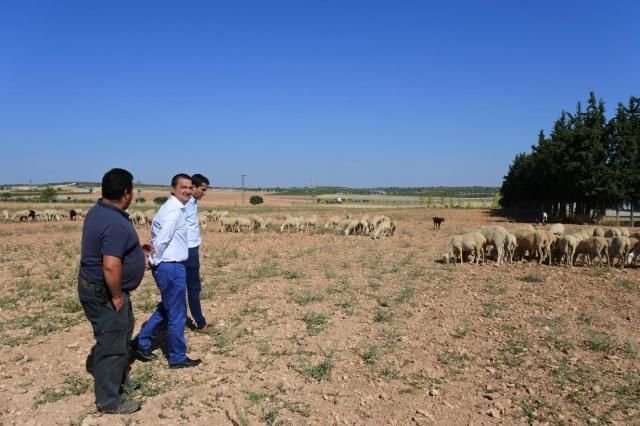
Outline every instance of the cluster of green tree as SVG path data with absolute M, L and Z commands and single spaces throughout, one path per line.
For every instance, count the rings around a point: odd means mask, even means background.
M 283 188 L 272 188 L 263 190 L 277 192 L 282 195 L 309 195 L 344 194 L 365 195 L 380 194 L 406 196 L 414 196 L 425 197 L 429 196 L 436 197 L 484 198 L 493 197 L 500 189 L 496 187 L 482 187 L 478 186 L 466 187 L 387 187 L 365 188 L 359 188 L 337 187 L 325 186 L 323 187 L 305 187 Z
M 577 218 L 581 220 L 588 220 L 602 214 L 606 208 L 619 208 L 624 204 L 635 205 L 640 197 L 640 98 L 631 96 L 627 106 L 619 102 L 615 115 L 607 122 L 603 100 L 598 101 L 592 91 L 585 110 L 579 102 L 574 114 L 563 111 L 555 123 L 549 137 L 541 131 L 531 153 L 522 153 L 517 155 L 503 180 L 501 205 L 506 208 L 541 209 L 558 218 Z

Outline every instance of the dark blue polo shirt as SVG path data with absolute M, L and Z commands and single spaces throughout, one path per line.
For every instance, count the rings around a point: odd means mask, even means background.
M 145 269 L 145 260 L 143 251 L 140 245 L 138 235 L 129 219 L 129 215 L 119 208 L 98 200 L 97 204 L 90 209 L 85 218 L 83 229 L 80 267 L 79 274 L 91 282 L 106 284 L 103 273 L 102 256 L 107 255 L 122 258 L 122 289 L 128 291 L 137 288 L 143 277 Z

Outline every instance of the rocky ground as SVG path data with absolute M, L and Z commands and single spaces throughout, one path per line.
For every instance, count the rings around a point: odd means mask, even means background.
M 640 423 L 640 364 L 637 357 L 640 340 L 640 269 L 628 268 L 550 266 L 527 263 L 498 266 L 447 265 L 436 262 L 453 234 L 491 223 L 513 226 L 507 219 L 476 210 L 369 207 L 367 214 L 388 214 L 399 224 L 395 237 L 381 240 L 320 231 L 296 234 L 264 233 L 222 234 L 212 225 L 205 230 L 202 248 L 203 306 L 208 319 L 224 329 L 219 337 L 188 333 L 189 356 L 202 358 L 205 364 L 193 369 L 169 370 L 165 358 L 149 363 L 134 363 L 132 374 L 141 387 L 129 390 L 128 397 L 145 401 L 141 412 L 128 416 L 101 416 L 95 412 L 92 378 L 84 371 L 84 360 L 94 340 L 76 297 L 76 278 L 80 244 L 81 222 L 0 224 L 0 424 L 357 424 L 567 424 Z M 132 297 L 138 329 L 160 298 L 149 273 Z M 310 205 L 296 207 L 299 214 L 319 213 L 321 220 L 346 211 L 343 206 L 320 210 Z M 275 212 L 264 206 L 255 211 L 281 219 L 285 206 Z M 431 215 L 447 218 L 439 232 L 432 229 Z M 148 229 L 138 228 L 142 240 L 148 239 Z

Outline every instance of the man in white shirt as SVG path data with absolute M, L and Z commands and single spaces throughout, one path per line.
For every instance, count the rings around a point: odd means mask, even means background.
M 200 297 L 201 290 L 200 273 L 199 248 L 202 241 L 200 231 L 198 212 L 198 201 L 203 198 L 207 191 L 210 183 L 207 177 L 200 174 L 195 174 L 191 176 L 192 184 L 192 198 L 187 202 L 185 211 L 188 234 L 188 247 L 189 255 L 188 259 L 185 263 L 187 278 L 187 293 L 189 310 L 193 319 L 187 319 L 187 325 L 195 331 L 200 333 L 211 334 L 219 334 L 218 330 L 208 324 L 202 312 Z
M 186 354 L 187 349 L 184 331 L 186 320 L 186 269 L 184 263 L 188 258 L 188 237 L 185 210 L 192 193 L 192 185 L 190 175 L 179 174 L 173 177 L 171 184 L 171 195 L 154 216 L 151 227 L 151 240 L 155 250 L 149 259 L 153 276 L 161 294 L 161 301 L 149 320 L 143 324 L 140 332 L 133 342 L 137 359 L 144 361 L 151 361 L 157 358 L 151 351 L 152 340 L 162 324 L 167 324 L 167 356 L 170 368 L 183 368 L 196 366 L 201 363 L 201 359 L 190 359 Z

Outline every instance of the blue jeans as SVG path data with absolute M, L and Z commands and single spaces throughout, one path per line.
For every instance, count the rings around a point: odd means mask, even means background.
M 169 365 L 186 361 L 186 340 L 184 334 L 184 329 L 186 322 L 186 303 L 185 299 L 186 283 L 186 275 L 185 266 L 181 263 L 162 263 L 152 270 L 152 274 L 161 293 L 161 300 L 157 308 L 148 321 L 144 323 L 134 343 L 141 349 L 148 350 L 157 331 L 163 324 L 167 324 L 167 351 Z
M 189 255 L 188 260 L 184 262 L 186 269 L 187 291 L 189 310 L 198 328 L 203 328 L 208 323 L 202 313 L 200 298 L 201 290 L 200 271 L 199 250 L 197 246 L 193 248 L 189 248 Z

